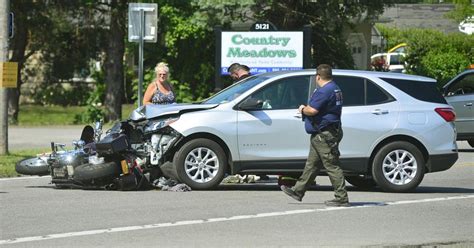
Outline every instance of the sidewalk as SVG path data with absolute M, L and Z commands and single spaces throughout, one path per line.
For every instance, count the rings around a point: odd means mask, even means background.
M 32 127 L 28 127 L 8 126 L 8 145 L 9 151 L 24 150 L 28 149 L 41 148 L 45 148 L 48 152 L 50 149 L 50 145 L 51 141 L 64 144 L 69 148 L 72 149 L 72 142 L 75 140 L 79 140 L 82 130 L 85 125 L 73 125 L 69 126 L 54 126 Z

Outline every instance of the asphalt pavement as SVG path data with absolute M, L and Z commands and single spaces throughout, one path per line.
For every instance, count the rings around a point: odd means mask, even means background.
M 302 202 L 297 202 L 281 192 L 274 181 L 249 184 L 235 184 L 221 185 L 216 190 L 181 192 L 174 192 L 153 190 L 120 192 L 116 191 L 55 189 L 50 183 L 51 177 L 0 178 L 0 247 L 199 247 L 407 247 L 433 248 L 474 247 L 474 182 L 472 178 L 474 166 L 470 165 L 456 165 L 447 171 L 427 174 L 419 187 L 413 192 L 400 194 L 382 192 L 378 189 L 367 191 L 348 186 L 351 207 L 343 208 L 325 207 L 324 201 L 333 197 L 333 190 L 327 177 L 317 177 L 318 184 L 307 192 Z
M 282 193 L 274 180 L 252 184 L 222 184 L 216 190 L 183 192 L 164 192 L 155 190 L 126 192 L 95 190 L 55 190 L 50 177 L 25 177 L 0 179 L 0 247 L 251 247 L 470 247 L 474 247 L 474 150 L 465 142 L 458 142 L 460 156 L 454 167 L 446 171 L 427 174 L 418 188 L 413 192 L 401 194 L 383 192 L 378 189 L 364 191 L 348 185 L 351 208 L 329 208 L 324 206 L 324 201 L 334 196 L 328 177 L 317 177 L 318 185 L 307 192 L 303 202 L 296 202 Z M 49 147 L 49 141 L 61 142 L 70 146 L 72 141 L 79 138 L 83 126 L 65 126 L 61 127 L 10 127 L 10 150 Z
M 79 140 L 82 130 L 85 125 L 69 125 L 67 126 L 46 126 L 34 127 L 12 126 L 8 126 L 8 143 L 9 151 L 13 151 L 42 148 L 49 149 L 52 141 L 59 143 L 65 144 L 72 150 L 72 142 L 75 140 Z

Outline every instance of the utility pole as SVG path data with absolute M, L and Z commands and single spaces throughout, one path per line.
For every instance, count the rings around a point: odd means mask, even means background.
M 0 155 L 4 155 L 8 154 L 8 101 L 7 88 L 0 87 Z M 7 62 L 8 60 L 8 41 L 9 37 L 8 32 L 8 21 L 10 0 L 0 0 L 0 59 L 0 63 Z

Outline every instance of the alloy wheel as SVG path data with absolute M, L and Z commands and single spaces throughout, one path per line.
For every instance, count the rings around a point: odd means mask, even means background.
M 196 182 L 203 183 L 211 181 L 217 174 L 220 166 L 218 157 L 216 153 L 210 149 L 203 147 L 197 147 L 189 152 L 186 157 L 184 167 L 186 173 L 189 178 Z
M 417 173 L 418 165 L 414 155 L 407 151 L 399 149 L 400 150 L 395 150 L 387 154 L 384 159 L 382 167 L 383 171 L 384 177 L 393 184 L 398 185 L 404 185 L 410 183 L 413 179 Z

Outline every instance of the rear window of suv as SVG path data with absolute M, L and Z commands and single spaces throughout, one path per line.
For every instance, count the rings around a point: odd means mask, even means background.
M 401 90 L 407 94 L 419 100 L 428 102 L 437 103 L 448 104 L 444 98 L 441 94 L 436 88 L 436 84 L 434 82 L 430 82 L 411 80 L 407 80 L 388 78 L 380 78 Z

